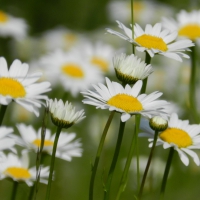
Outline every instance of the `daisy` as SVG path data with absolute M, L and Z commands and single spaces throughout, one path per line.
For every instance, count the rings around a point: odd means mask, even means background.
M 122 53 L 122 54 L 114 56 L 113 61 L 113 65 L 115 69 L 116 75 L 119 80 L 126 83 L 131 84 L 135 83 L 138 80 L 142 80 L 148 77 L 153 71 L 153 70 L 150 64 L 148 65 L 146 65 L 144 61 L 140 61 L 142 60 L 133 54 L 129 56 L 126 56 L 126 55 Z
M 68 128 L 75 124 L 79 122 L 83 119 L 85 118 L 83 109 L 79 111 L 75 111 L 75 107 L 70 103 L 67 101 L 66 100 L 65 105 L 62 100 L 57 101 L 57 99 L 54 100 L 54 102 L 51 98 L 47 103 L 48 109 L 49 107 L 49 112 L 51 113 L 51 117 L 52 121 L 56 126 L 64 128 Z
M 168 128 L 162 132 L 158 135 L 157 144 L 155 145 L 163 145 L 163 148 L 166 149 L 172 147 L 177 151 L 182 162 L 188 167 L 189 163 L 188 155 L 192 157 L 194 161 L 198 167 L 200 165 L 200 161 L 197 155 L 192 149 L 200 149 L 200 125 L 190 125 L 188 120 L 182 120 L 178 119 L 178 115 L 176 113 L 172 113 L 169 120 L 168 121 Z M 140 136 L 145 136 L 150 137 L 149 141 L 150 143 L 149 147 L 151 147 L 153 142 L 154 133 L 150 127 L 149 127 L 147 122 L 143 121 L 141 127 L 141 129 L 145 131 L 145 133 L 141 133 Z
M 78 51 L 74 50 L 67 53 L 61 50 L 56 50 L 56 51 L 48 55 L 43 57 L 40 61 L 40 65 L 44 68 L 47 79 L 54 85 L 58 84 L 59 82 L 64 87 L 65 91 L 70 91 L 73 96 L 77 96 L 81 90 L 86 89 L 90 86 L 91 82 L 95 83 L 102 80 L 102 76 L 99 69 L 93 67 L 86 57 L 85 57 Z
M 36 167 L 29 168 L 29 158 L 27 154 L 28 153 L 23 153 L 21 157 L 19 157 L 16 155 L 12 153 L 10 153 L 6 156 L 7 155 L 4 155 L 4 159 L 1 160 L 0 165 L 0 179 L 10 178 L 18 182 L 25 182 L 28 186 L 32 186 L 36 178 Z M 47 184 L 47 182 L 46 178 L 48 177 L 49 171 L 49 167 L 42 167 L 40 173 L 40 182 Z
M 14 152 L 16 152 L 15 148 L 13 148 L 15 144 L 15 140 L 11 138 L 12 133 L 11 135 L 12 132 L 13 134 L 13 128 L 2 126 L 0 128 L 0 151 L 8 149 Z
M 110 29 L 106 29 L 108 33 L 118 36 L 125 40 L 129 41 L 131 43 L 135 44 L 137 50 L 142 52 L 147 51 L 150 56 L 154 57 L 155 54 L 159 54 L 176 60 L 178 61 L 182 61 L 181 57 L 188 58 L 189 58 L 189 56 L 182 52 L 189 50 L 188 47 L 194 46 L 194 45 L 191 40 L 186 39 L 177 41 L 175 43 L 174 41 L 177 37 L 178 33 L 175 31 L 171 33 L 166 29 L 162 30 L 162 26 L 161 23 L 158 23 L 153 26 L 149 24 L 146 25 L 145 30 L 145 32 L 137 23 L 134 27 L 134 38 L 132 38 L 132 30 L 128 28 L 121 23 L 122 22 L 117 21 L 119 27 L 123 30 L 125 34 L 120 33 L 112 30 Z
M 79 140 L 74 140 L 77 134 L 73 133 L 61 132 L 58 143 L 56 153 L 56 157 L 69 161 L 71 161 L 73 156 L 74 157 L 81 157 L 82 155 L 82 151 L 81 147 L 82 145 Z M 29 150 L 34 150 L 37 154 L 38 148 L 40 148 L 41 142 L 41 128 L 36 132 L 32 126 L 31 125 L 27 126 L 24 124 L 18 124 L 17 127 L 19 131 L 21 137 L 17 136 L 15 136 L 15 140 L 17 144 L 26 148 Z M 51 131 L 48 129 L 46 129 L 45 136 L 44 144 L 43 148 L 43 152 L 45 152 L 51 155 L 52 153 L 53 146 L 55 137 L 55 134 L 51 134 Z
M 115 110 L 116 111 L 122 113 L 121 117 L 121 121 L 124 122 L 128 120 L 132 115 L 136 114 L 140 114 L 144 116 L 149 117 L 156 115 L 165 115 L 165 112 L 163 112 L 164 107 L 169 103 L 163 100 L 156 100 L 163 94 L 157 91 L 148 95 L 144 94 L 139 94 L 142 87 L 142 81 L 140 80 L 136 82 L 132 88 L 128 84 L 124 87 L 120 84 L 116 82 L 111 82 L 107 77 L 106 79 L 107 87 L 100 83 L 97 85 L 92 85 L 96 91 L 92 91 L 88 90 L 87 92 L 82 92 L 86 98 L 83 101 L 83 103 L 92 105 L 102 109 L 108 109 L 111 111 Z
M 190 12 L 185 12 L 187 11 L 183 10 L 181 12 L 177 14 L 176 20 L 172 19 L 163 18 L 163 26 L 171 31 L 171 32 L 176 31 L 177 31 L 179 36 L 182 37 L 188 38 L 194 41 L 198 39 L 200 39 L 200 10 L 194 10 Z
M 19 18 L 16 18 L 8 14 L 3 11 L 0 10 L 0 35 L 4 37 L 12 37 L 16 39 L 21 39 L 25 37 L 27 33 L 27 28 L 28 28 L 26 23 L 23 19 Z
M 35 112 L 33 113 L 37 116 L 39 116 L 39 109 L 37 109 L 41 107 L 42 101 L 40 100 L 46 100 L 47 96 L 41 94 L 51 90 L 50 87 L 50 83 L 48 82 L 35 83 L 41 76 L 43 74 L 39 73 L 34 73 L 29 75 L 28 72 L 29 68 L 28 64 L 24 63 L 21 63 L 21 61 L 16 59 L 13 62 L 9 69 L 8 69 L 6 60 L 2 57 L 0 57 L 0 104 L 7 105 L 8 105 L 12 100 L 19 104 L 31 112 Z

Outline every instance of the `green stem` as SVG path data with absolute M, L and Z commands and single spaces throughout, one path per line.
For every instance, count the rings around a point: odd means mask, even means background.
M 133 0 L 131 0 L 131 16 L 132 30 L 132 39 L 134 39 L 134 7 Z M 134 44 L 132 44 L 132 53 L 135 54 L 135 51 Z
M 96 155 L 95 161 L 93 166 L 92 169 L 92 173 L 90 181 L 89 194 L 89 200 L 93 200 L 93 190 L 95 178 L 97 170 L 98 165 L 100 158 L 104 143 L 108 130 L 112 121 L 113 117 L 115 113 L 115 111 L 112 111 L 110 114 L 110 115 L 103 131 L 103 132 L 98 148 Z
M 166 185 L 169 172 L 172 161 L 173 156 L 174 152 L 174 148 L 172 147 L 171 146 L 170 151 L 168 157 L 168 158 L 165 169 L 162 182 L 160 194 L 160 198 L 162 199 L 164 198 L 164 194 Z
M 194 119 L 196 123 L 199 123 L 199 118 L 196 107 L 195 93 L 196 87 L 196 47 L 194 46 L 192 47 L 191 48 L 191 70 L 190 79 L 189 92 L 190 108 L 193 114 Z
M 126 162 L 124 170 L 122 176 L 120 183 L 119 189 L 117 195 L 116 200 L 119 200 L 122 193 L 123 192 L 124 192 L 126 185 L 128 176 L 128 172 L 130 167 L 133 155 L 136 145 L 135 146 L 136 142 L 136 139 L 138 135 L 140 120 L 140 115 L 136 115 L 135 118 L 136 122 L 135 127 L 135 131 L 133 135 L 131 143 L 130 148 Z
M 50 171 L 48 181 L 47 189 L 46 194 L 46 198 L 44 199 L 49 200 L 50 196 L 51 186 L 53 173 L 54 167 L 55 157 L 57 146 L 58 141 L 60 133 L 62 129 L 61 127 L 57 127 L 57 130 L 54 142 L 52 154 L 51 158 Z
M 11 200 L 15 200 L 16 199 L 16 195 L 18 186 L 19 185 L 17 181 L 13 181 L 13 187 L 12 191 Z
M 140 200 L 142 196 L 142 195 L 145 182 L 147 175 L 151 162 L 155 147 L 158 135 L 158 131 L 155 131 L 153 144 L 151 149 L 147 164 L 145 170 L 142 181 L 140 188 L 139 194 L 138 196 Z
M 145 93 L 146 91 L 146 89 L 148 77 L 144 79 L 143 82 L 142 89 L 141 90 L 141 94 Z M 151 62 L 151 58 L 149 54 L 148 53 L 147 51 L 146 54 L 145 62 L 148 66 Z
M 120 125 L 119 130 L 117 142 L 115 149 L 115 151 L 111 165 L 108 176 L 107 181 L 105 186 L 104 199 L 104 200 L 108 200 L 109 198 L 111 182 L 112 182 L 113 174 L 115 169 L 119 154 L 122 141 L 124 130 L 126 122 L 124 122 L 120 121 Z
M 5 114 L 6 110 L 8 106 L 6 105 L 1 105 L 0 114 L 0 125 L 1 127 Z

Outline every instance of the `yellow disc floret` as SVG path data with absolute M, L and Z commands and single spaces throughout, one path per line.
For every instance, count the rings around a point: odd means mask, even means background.
M 76 78 L 80 78 L 84 77 L 84 73 L 80 66 L 76 64 L 70 63 L 69 64 L 63 65 L 61 69 L 63 73 L 69 76 Z
M 8 167 L 4 172 L 4 174 L 12 178 L 17 179 L 27 179 L 31 178 L 31 175 L 29 171 L 28 170 L 28 169 L 20 167 Z
M 167 129 L 160 134 L 159 137 L 166 142 L 170 143 L 174 143 L 175 144 L 180 148 L 185 148 L 191 145 L 192 145 L 192 140 L 189 134 L 183 130 L 176 128 L 169 128 Z
M 198 24 L 190 24 L 186 25 L 180 28 L 178 34 L 181 36 L 187 37 L 192 40 L 194 40 L 198 38 L 200 38 L 200 25 Z
M 0 94 L 4 96 L 10 96 L 14 98 L 21 98 L 25 97 L 26 93 L 24 86 L 18 81 L 14 79 L 10 78 L 3 77 L 1 78 L 0 79 Z
M 91 59 L 91 63 L 98 66 L 101 70 L 105 72 L 108 71 L 108 66 L 109 66 L 108 62 L 103 59 L 99 57 L 94 57 Z
M 54 142 L 53 144 L 53 141 L 49 140 L 44 140 L 44 145 L 45 147 L 52 146 L 53 146 Z M 32 142 L 35 146 L 40 147 L 41 145 L 41 139 L 36 139 Z
M 135 37 L 135 41 L 143 47 L 150 49 L 156 49 L 162 51 L 167 51 L 168 49 L 166 43 L 164 42 L 162 38 L 150 35 L 145 34 L 140 36 L 136 38 Z
M 135 112 L 143 110 L 143 106 L 142 105 L 138 99 L 132 96 L 125 94 L 118 94 L 114 96 L 108 100 L 107 104 L 123 110 L 127 112 Z
M 0 23 L 4 23 L 8 20 L 8 16 L 2 11 L 0 11 Z

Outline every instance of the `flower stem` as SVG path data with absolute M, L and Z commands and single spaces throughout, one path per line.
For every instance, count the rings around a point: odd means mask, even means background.
M 122 193 L 123 192 L 124 192 L 126 185 L 128 176 L 128 172 L 130 167 L 133 155 L 136 145 L 136 139 L 138 135 L 140 120 L 140 115 L 136 115 L 135 118 L 136 122 L 135 125 L 135 129 L 132 139 L 129 152 L 128 155 L 124 169 L 120 183 L 119 189 L 117 195 L 116 200 L 119 200 Z
M 113 176 L 113 174 L 115 169 L 119 154 L 122 141 L 124 130 L 126 122 L 124 122 L 120 121 L 120 125 L 119 130 L 117 142 L 115 149 L 115 150 L 113 158 L 109 172 L 107 180 L 105 187 L 104 196 L 104 200 L 108 200 L 109 198 L 110 192 L 110 188 Z
M 46 198 L 44 199 L 49 200 L 50 196 L 51 186 L 53 173 L 54 167 L 55 157 L 57 146 L 58 141 L 60 133 L 62 129 L 61 127 L 57 127 L 56 135 L 55 138 L 53 148 L 51 159 L 50 170 L 48 181 L 46 196 Z
M 133 0 L 131 0 L 131 17 L 132 31 L 132 39 L 134 39 L 134 9 Z M 135 54 L 134 44 L 132 44 L 132 53 Z
M 170 151 L 168 157 L 168 158 L 165 169 L 162 182 L 160 194 L 160 199 L 163 199 L 164 198 L 164 194 L 166 185 L 169 172 L 172 161 L 173 156 L 174 152 L 174 148 L 172 147 L 171 146 Z
M 148 77 L 144 79 L 143 82 L 142 89 L 141 90 L 141 94 L 145 93 L 147 84 Z M 149 54 L 148 53 L 147 51 L 146 54 L 145 62 L 148 66 L 151 62 L 151 58 Z
M 4 117 L 7 107 L 7 105 L 1 105 L 0 114 L 0 125 L 1 127 Z
M 140 188 L 138 198 L 139 196 L 139 200 L 142 196 L 143 190 L 145 182 L 148 172 L 151 162 L 155 147 L 158 135 L 158 131 L 155 131 L 153 145 L 151 149 L 147 164 L 145 170 L 142 181 Z
M 199 118 L 196 107 L 195 93 L 196 87 L 196 47 L 194 46 L 192 47 L 191 48 L 191 68 L 190 81 L 189 92 L 190 108 L 193 114 L 194 121 L 197 123 L 199 123 Z
M 18 185 L 20 184 L 16 181 L 13 181 L 13 187 L 12 191 L 11 200 L 15 200 L 17 195 L 16 196 Z
M 93 190 L 95 178 L 97 170 L 98 165 L 100 158 L 104 143 L 108 130 L 112 121 L 113 117 L 115 113 L 115 111 L 112 111 L 110 114 L 110 115 L 103 131 L 103 132 L 98 148 L 96 155 L 95 161 L 93 166 L 92 167 L 92 173 L 90 181 L 89 194 L 89 200 L 93 200 Z

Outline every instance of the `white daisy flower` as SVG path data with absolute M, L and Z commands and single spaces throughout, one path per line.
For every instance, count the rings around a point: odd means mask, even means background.
M 121 121 L 124 122 L 128 120 L 132 115 L 136 114 L 140 114 L 144 116 L 149 117 L 157 115 L 165 115 L 166 113 L 162 111 L 168 103 L 163 100 L 156 100 L 163 94 L 160 92 L 154 92 L 148 95 L 144 94 L 139 94 L 142 87 L 142 81 L 140 80 L 136 82 L 132 88 L 128 84 L 124 87 L 120 84 L 116 82 L 111 82 L 107 77 L 106 79 L 107 87 L 100 83 L 97 85 L 92 85 L 96 91 L 92 91 L 88 90 L 87 92 L 82 92 L 86 98 L 83 101 L 83 103 L 92 105 L 102 109 L 108 109 L 111 111 L 115 110 L 118 112 L 122 113 L 121 117 Z
M 9 178 L 13 179 L 14 181 L 21 182 L 25 182 L 28 186 L 32 186 L 36 178 L 36 167 L 29 168 L 29 158 L 27 153 L 23 153 L 21 157 L 19 157 L 16 155 L 12 153 L 10 153 L 6 156 L 7 155 L 4 155 L 4 159 L 1 160 L 0 165 L 0 179 Z M 41 167 L 40 176 L 40 182 L 47 184 L 47 180 L 49 172 L 49 167 Z
M 122 54 L 114 56 L 113 59 L 113 65 L 115 69 L 116 75 L 119 80 L 123 82 L 125 82 L 129 84 L 132 84 L 139 80 L 142 80 L 149 76 L 153 71 L 153 70 L 150 64 L 148 65 L 143 61 L 139 58 L 133 54 L 128 56 L 126 56 L 126 54 Z
M 26 23 L 23 19 L 19 18 L 16 18 L 2 11 L 0 11 L 0 35 L 4 37 L 12 37 L 16 39 L 20 39 L 24 38 L 27 34 L 27 28 L 28 28 Z
M 174 42 L 174 41 L 177 37 L 178 33 L 175 31 L 171 33 L 166 29 L 162 30 L 162 26 L 161 23 L 158 23 L 153 26 L 149 24 L 146 25 L 145 30 L 145 32 L 137 23 L 134 27 L 134 40 L 132 37 L 132 30 L 128 28 L 121 23 L 122 22 L 117 21 L 119 27 L 123 30 L 125 34 L 124 34 L 114 31 L 110 29 L 106 29 L 108 33 L 118 36 L 125 40 L 129 41 L 131 43 L 135 44 L 137 50 L 142 52 L 147 51 L 150 56 L 152 57 L 156 54 L 158 54 L 174 59 L 178 61 L 182 61 L 181 57 L 188 58 L 189 58 L 189 56 L 182 52 L 189 50 L 188 47 L 194 46 L 194 45 L 191 40 L 185 39 Z
M 155 145 L 163 145 L 163 148 L 166 149 L 172 147 L 177 151 L 182 162 L 187 166 L 189 165 L 189 160 L 187 155 L 191 156 L 196 164 L 196 165 L 200 166 L 200 160 L 197 155 L 192 149 L 200 149 L 200 125 L 190 125 L 188 120 L 182 120 L 178 119 L 178 115 L 176 113 L 172 113 L 168 122 L 168 128 L 162 132 L 158 135 L 157 144 Z M 154 132 L 148 125 L 148 122 L 144 121 L 141 124 L 141 129 L 145 131 L 145 133 L 141 133 L 140 136 L 145 136 L 150 137 L 149 141 L 150 143 L 149 147 L 152 147 L 153 142 Z
M 58 83 L 62 84 L 65 90 L 71 92 L 72 96 L 76 96 L 84 89 L 88 89 L 88 87 L 92 84 L 90 83 L 95 83 L 98 81 L 102 82 L 102 75 L 99 70 L 95 68 L 89 63 L 87 58 L 86 58 L 78 51 L 71 51 L 67 53 L 60 50 L 58 50 L 48 55 L 43 57 L 40 62 L 42 67 L 44 67 L 46 77 L 51 83 L 55 85 Z
M 11 135 L 12 132 L 13 134 L 13 128 L 2 126 L 0 128 L 0 151 L 2 151 L 8 149 L 14 152 L 16 152 L 15 147 L 14 149 L 15 141 L 15 140 L 11 138 L 12 133 Z
M 57 101 L 57 99 L 54 100 L 54 102 L 51 98 L 47 103 L 47 105 L 51 114 L 51 118 L 53 123 L 57 126 L 64 128 L 68 128 L 75 124 L 79 122 L 86 117 L 83 115 L 85 114 L 83 109 L 79 111 L 75 111 L 75 107 L 70 103 L 67 101 L 66 100 L 65 105 L 62 100 Z
M 67 161 L 71 161 L 73 156 L 74 157 L 81 157 L 82 155 L 82 150 L 80 140 L 74 140 L 77 134 L 73 133 L 61 132 L 59 138 L 57 146 L 56 155 L 56 157 L 63 159 Z M 17 127 L 19 131 L 21 137 L 17 136 L 14 136 L 15 140 L 17 144 L 26 148 L 29 150 L 33 150 L 37 153 L 39 146 L 40 148 L 41 142 L 41 128 L 36 132 L 34 128 L 31 125 L 27 126 L 24 124 L 18 124 Z M 51 134 L 51 131 L 48 129 L 46 129 L 45 136 L 44 144 L 43 148 L 43 152 L 45 152 L 51 155 L 52 153 L 55 136 L 55 134 Z
M 171 32 L 176 31 L 177 31 L 179 36 L 182 37 L 188 38 L 194 41 L 198 39 L 200 39 L 200 10 L 194 10 L 190 12 L 188 12 L 184 10 L 181 11 L 181 12 L 177 14 L 176 20 L 173 19 L 163 18 L 163 25 L 165 28 L 170 30 Z
M 21 63 L 21 61 L 16 59 L 13 62 L 9 69 L 8 69 L 6 59 L 2 57 L 0 59 L 0 86 L 1 84 L 0 91 L 0 104 L 7 105 L 13 100 L 31 112 L 35 112 L 33 113 L 37 116 L 39 116 L 39 109 L 37 109 L 41 107 L 42 101 L 40 100 L 46 100 L 49 98 L 45 95 L 41 94 L 51 90 L 50 87 L 50 83 L 48 82 L 35 83 L 41 76 L 43 74 L 39 73 L 34 73 L 30 75 L 28 73 L 29 68 L 28 64 L 24 63 Z

